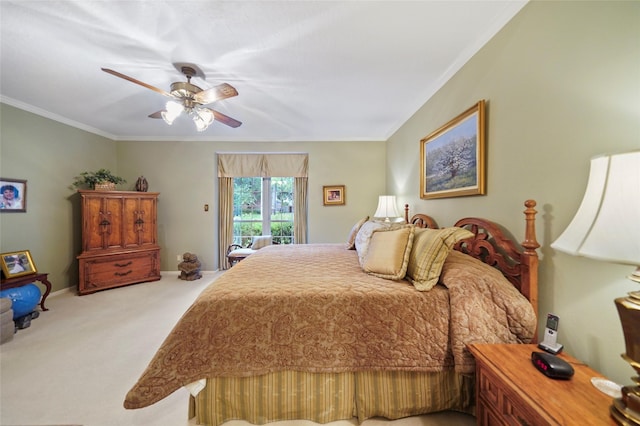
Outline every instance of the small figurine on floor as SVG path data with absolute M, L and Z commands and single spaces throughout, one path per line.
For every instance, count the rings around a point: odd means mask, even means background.
M 190 281 L 202 278 L 201 272 L 200 274 L 201 263 L 198 259 L 197 255 L 192 253 L 187 252 L 183 254 L 183 261 L 179 263 L 178 267 L 181 272 L 179 279 Z

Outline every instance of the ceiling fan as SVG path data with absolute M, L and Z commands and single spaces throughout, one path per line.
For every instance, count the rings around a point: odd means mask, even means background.
M 162 94 L 170 99 L 166 104 L 166 109 L 155 112 L 149 115 L 150 118 L 162 118 L 169 126 L 183 112 L 190 116 L 194 122 L 198 131 L 203 131 L 215 120 L 234 128 L 239 127 L 242 123 L 205 105 L 224 99 L 237 96 L 238 92 L 235 88 L 226 83 L 221 84 L 209 89 L 204 90 L 190 82 L 191 78 L 197 74 L 195 65 L 184 64 L 180 66 L 180 70 L 187 78 L 187 82 L 175 82 L 171 84 L 169 93 L 163 90 L 108 68 L 100 68 L 105 72 L 129 81 Z

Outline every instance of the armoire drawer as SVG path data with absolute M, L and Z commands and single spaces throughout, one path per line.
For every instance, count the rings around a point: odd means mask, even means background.
M 159 267 L 158 250 L 93 257 L 84 259 L 80 259 L 80 277 L 79 294 L 86 294 L 100 290 L 129 284 L 156 280 L 160 279 Z

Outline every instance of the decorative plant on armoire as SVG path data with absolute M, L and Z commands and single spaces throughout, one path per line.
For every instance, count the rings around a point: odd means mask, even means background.
M 115 190 L 115 184 L 127 183 L 125 179 L 113 174 L 107 169 L 102 168 L 94 172 L 82 172 L 73 183 L 73 186 L 77 188 L 87 187 L 91 189 L 100 190 Z

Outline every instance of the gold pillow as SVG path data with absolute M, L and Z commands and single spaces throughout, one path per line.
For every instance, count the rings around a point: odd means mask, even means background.
M 406 273 L 410 254 L 412 249 L 414 234 L 414 226 L 408 225 L 398 229 L 390 230 L 380 229 L 374 230 L 372 234 L 362 267 L 364 271 L 372 275 L 386 279 L 399 280 L 403 279 Z
M 417 290 L 423 291 L 427 291 L 434 287 L 438 282 L 443 265 L 452 248 L 458 241 L 475 236 L 472 232 L 462 228 L 453 227 L 438 229 L 418 228 L 415 232 L 412 250 L 410 254 L 406 275 Z
M 370 242 L 371 236 L 375 230 L 380 229 L 390 229 L 390 224 L 384 223 L 368 220 L 362 225 L 356 235 L 355 242 L 355 247 L 358 254 L 359 263 L 362 267 L 364 259 Z
M 349 234 L 346 248 L 350 250 L 354 250 L 355 248 L 355 244 L 356 236 L 358 232 L 364 223 L 369 220 L 369 216 L 366 216 L 356 223 L 352 228 Z

